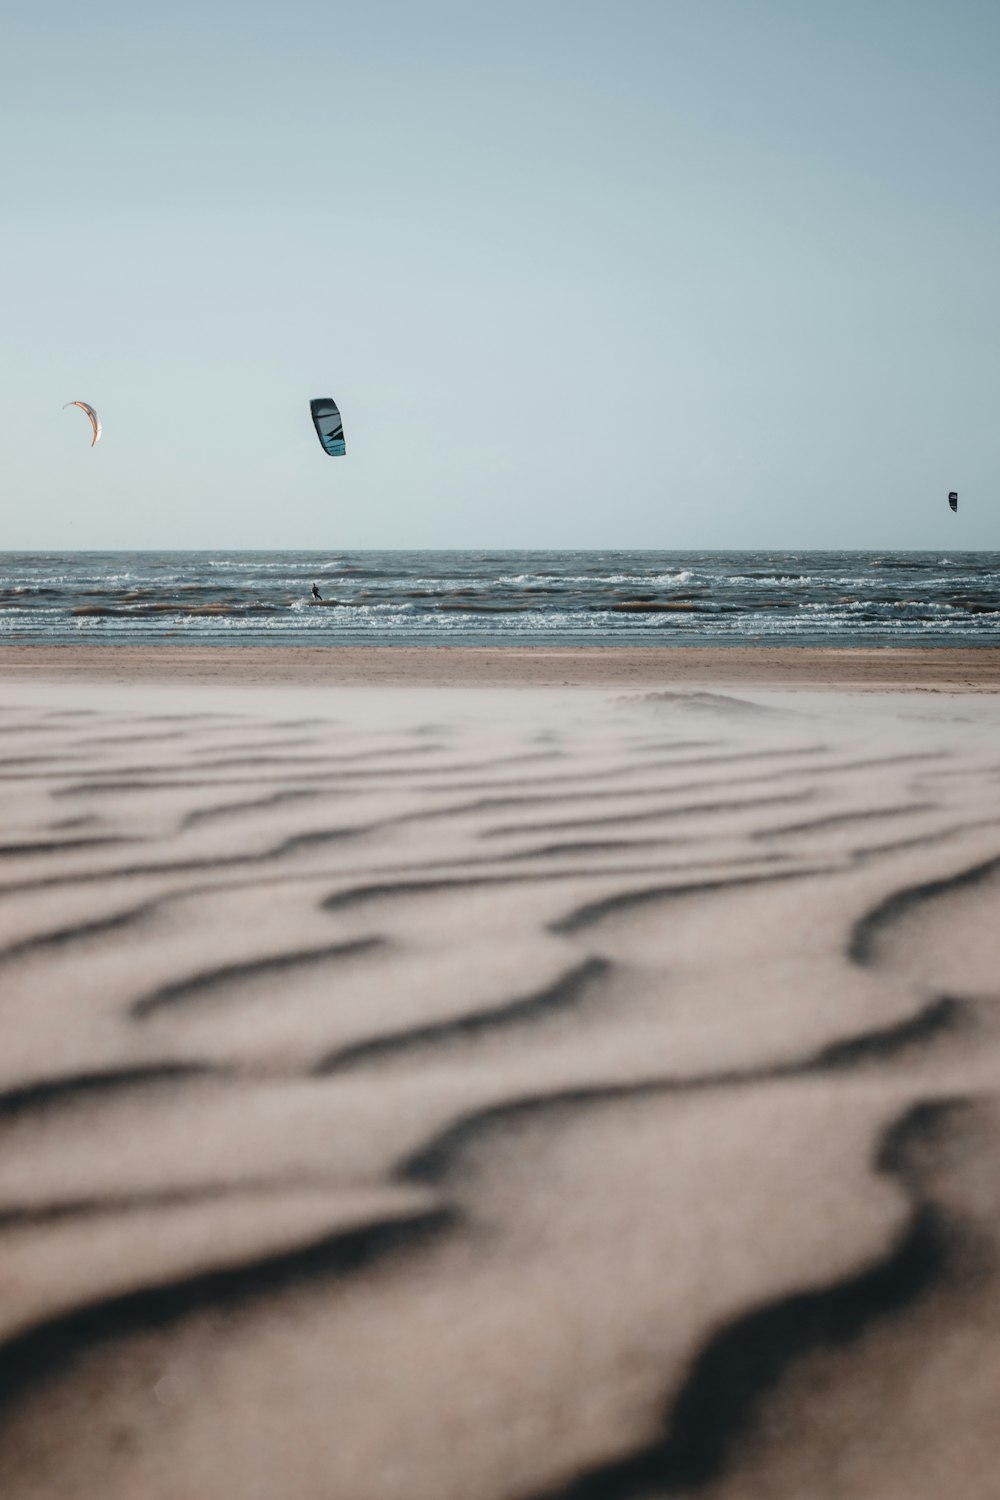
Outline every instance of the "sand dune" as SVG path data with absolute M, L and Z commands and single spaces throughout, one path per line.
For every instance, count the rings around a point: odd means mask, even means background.
M 939 692 L 873 693 L 893 675 L 884 660 L 861 695 L 755 687 L 602 672 L 588 687 L 526 691 L 298 684 L 180 682 L 172 666 L 127 687 L 13 669 L 7 653 L 0 721 L 0 1493 L 23 1500 L 599 1500 L 990 1496 L 996 1492 L 998 1145 L 1000 1134 L 1000 699 L 943 676 Z

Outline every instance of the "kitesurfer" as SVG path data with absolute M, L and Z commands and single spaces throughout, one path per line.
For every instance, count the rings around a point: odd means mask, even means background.
M 317 581 L 313 582 L 311 592 L 313 600 L 322 602 L 322 598 Z

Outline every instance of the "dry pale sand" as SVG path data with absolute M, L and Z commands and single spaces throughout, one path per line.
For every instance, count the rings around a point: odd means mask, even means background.
M 15 1500 L 641 1500 L 678 1495 L 720 1500 L 972 1500 L 1000 1495 L 1000 710 L 998 653 L 404 653 L 33 651 L 0 654 L 0 1495 Z

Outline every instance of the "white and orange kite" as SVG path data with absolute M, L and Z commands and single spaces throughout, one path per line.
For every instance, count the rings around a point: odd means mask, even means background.
M 101 435 L 102 429 L 100 421 L 94 408 L 84 401 L 73 401 L 64 404 L 63 410 L 71 406 L 75 406 L 83 410 L 91 422 L 93 433 L 91 448 L 96 444 Z

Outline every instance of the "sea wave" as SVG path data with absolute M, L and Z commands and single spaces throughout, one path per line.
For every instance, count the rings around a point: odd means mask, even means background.
M 654 643 L 766 640 L 841 645 L 916 640 L 979 644 L 996 643 L 1000 610 L 1000 554 L 911 554 L 893 558 L 881 553 L 472 553 L 468 552 L 8 554 L 0 557 L 0 637 L 39 642 L 89 638 L 154 643 L 159 640 L 324 642 L 357 641 L 490 644 L 543 642 Z M 314 579 L 325 597 L 310 597 Z

